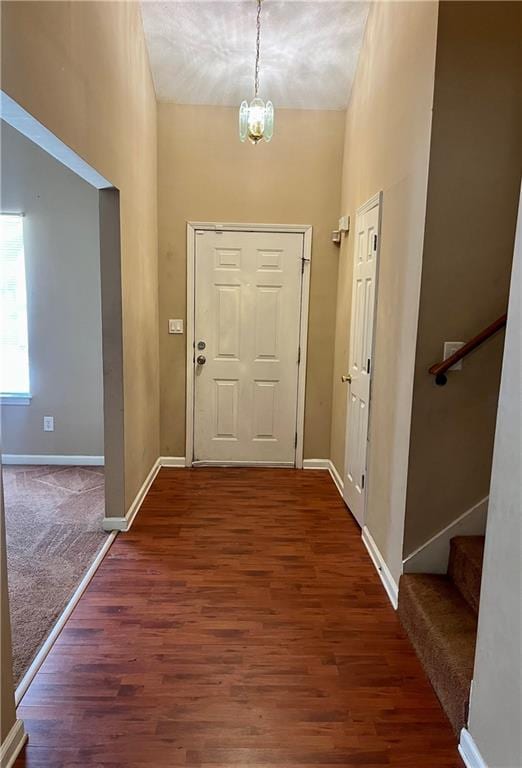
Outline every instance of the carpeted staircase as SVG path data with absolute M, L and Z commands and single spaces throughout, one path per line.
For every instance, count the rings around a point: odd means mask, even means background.
M 467 723 L 469 696 L 473 671 L 484 544 L 484 536 L 462 536 L 451 539 L 449 566 L 447 575 L 420 574 L 405 574 L 400 578 L 398 611 L 402 623 L 449 719 L 457 735 Z

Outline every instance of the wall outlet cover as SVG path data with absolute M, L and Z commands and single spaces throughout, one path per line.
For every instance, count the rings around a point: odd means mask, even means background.
M 52 416 L 44 416 L 43 419 L 43 430 L 47 432 L 51 432 L 54 431 L 54 417 Z
M 465 342 L 459 341 L 448 341 L 444 343 L 444 359 L 446 359 L 456 352 L 463 346 Z M 456 371 L 462 369 L 462 361 L 460 361 L 452 366 L 448 371 Z

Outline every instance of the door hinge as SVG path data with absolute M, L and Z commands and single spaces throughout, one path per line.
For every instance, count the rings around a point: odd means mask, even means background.
M 294 448 L 297 448 L 298 438 L 297 431 L 295 434 Z
M 364 490 L 365 484 L 365 476 L 363 473 L 362 478 L 361 485 L 361 489 Z
M 298 350 L 298 354 L 297 363 L 299 366 L 301 359 L 301 348 L 299 345 Z
M 368 358 L 367 363 L 367 374 L 370 374 L 371 363 L 370 358 Z
M 373 240 L 373 251 L 376 252 L 377 250 L 377 245 L 378 237 L 375 233 L 374 235 Z
M 304 274 L 304 269 L 306 260 L 303 256 L 301 260 L 302 262 L 301 274 Z

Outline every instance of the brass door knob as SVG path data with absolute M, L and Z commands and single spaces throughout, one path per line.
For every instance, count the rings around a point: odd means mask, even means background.
M 341 381 L 344 383 L 351 383 L 352 381 L 352 377 L 349 373 L 348 375 L 342 375 L 341 377 Z

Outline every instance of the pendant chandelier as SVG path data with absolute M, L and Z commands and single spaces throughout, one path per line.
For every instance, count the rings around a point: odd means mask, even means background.
M 261 4 L 262 0 L 257 0 L 257 19 L 256 26 L 257 30 L 256 45 L 255 75 L 254 82 L 254 97 L 249 105 L 246 100 L 241 103 L 239 111 L 239 133 L 242 143 L 248 138 L 252 144 L 256 144 L 262 139 L 268 142 L 272 139 L 273 134 L 274 116 L 274 109 L 271 101 L 265 102 L 258 96 L 259 84 L 260 33 L 261 29 Z

